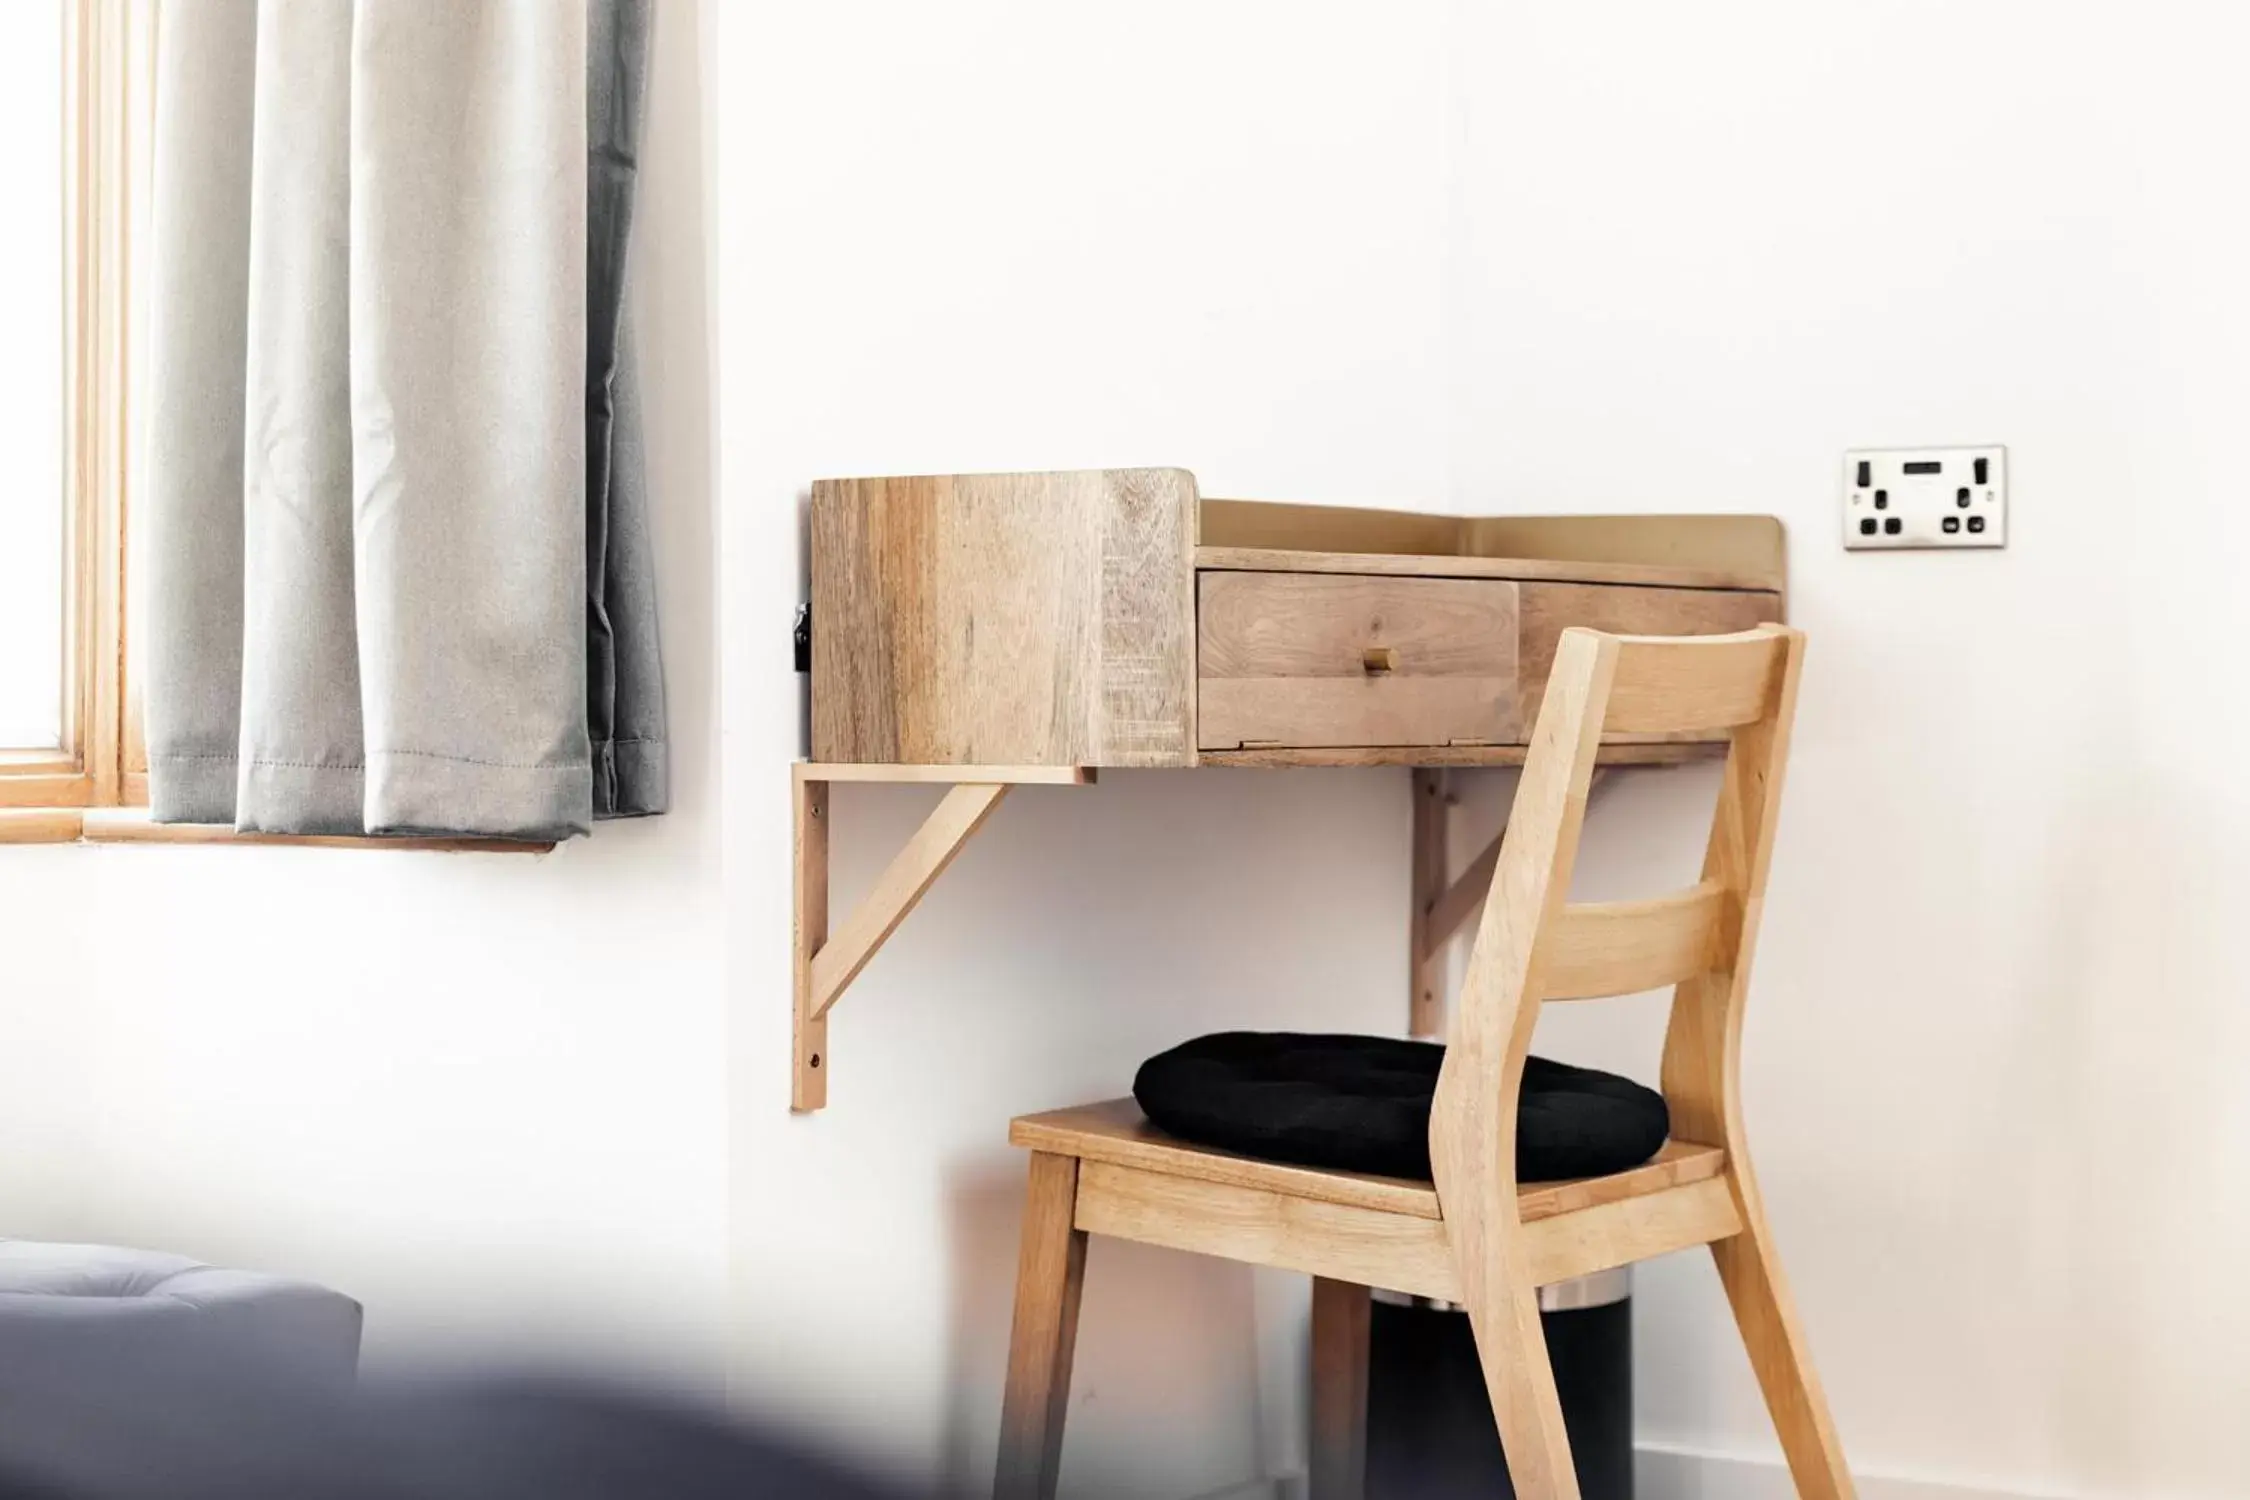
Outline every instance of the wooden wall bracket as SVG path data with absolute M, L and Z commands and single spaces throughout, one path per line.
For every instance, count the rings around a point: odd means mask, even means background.
M 793 1038 L 792 1109 L 801 1113 L 825 1107 L 829 1065 L 827 1013 L 1015 784 L 1092 784 L 1096 773 L 1092 767 L 847 764 L 798 763 L 792 767 L 794 895 L 793 926 Z M 830 785 L 850 781 L 947 785 L 939 804 L 876 880 L 874 886 L 831 932 L 829 917 Z
M 1447 812 L 1453 801 L 1446 769 L 1420 768 L 1412 772 L 1412 819 L 1409 1037 L 1444 1041 L 1444 989 L 1446 952 L 1450 940 L 1481 911 L 1495 873 L 1506 830 L 1506 822 L 1456 879 L 1448 880 Z M 1615 767 L 1596 767 L 1588 791 L 1588 806 Z
M 1463 916 L 1453 912 L 1450 925 L 1438 929 L 1440 909 L 1456 887 L 1448 889 L 1448 815 L 1452 800 L 1449 783 L 1450 771 L 1440 768 L 1415 768 L 1411 774 L 1412 811 L 1411 904 L 1409 931 L 1410 995 L 1408 1036 L 1436 1040 L 1443 1040 L 1446 941 Z M 1497 859 L 1497 840 L 1489 853 Z M 1487 869 L 1484 883 L 1489 884 L 1491 870 Z

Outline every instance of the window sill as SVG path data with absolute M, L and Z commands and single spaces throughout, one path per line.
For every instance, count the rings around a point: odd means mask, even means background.
M 241 833 L 222 825 L 154 824 L 144 809 L 57 809 L 0 809 L 0 845 L 58 843 L 243 845 L 380 850 L 541 854 L 553 850 L 553 843 L 460 838 L 300 836 Z

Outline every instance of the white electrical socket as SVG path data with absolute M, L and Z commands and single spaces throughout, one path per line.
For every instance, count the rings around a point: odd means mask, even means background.
M 2006 545 L 2007 525 L 2006 449 L 2001 446 L 1920 449 L 1869 449 L 1846 452 L 1843 473 L 1843 543 L 1848 550 L 1887 550 L 1925 548 L 1996 548 Z

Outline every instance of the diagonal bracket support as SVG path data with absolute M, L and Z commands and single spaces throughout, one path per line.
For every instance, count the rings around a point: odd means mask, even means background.
M 1088 784 L 1096 778 L 1092 767 L 1029 767 L 798 764 L 792 767 L 794 895 L 793 926 L 793 1046 L 792 1109 L 804 1113 L 825 1107 L 829 1065 L 827 1014 L 1012 787 L 1021 784 Z M 943 798 L 849 914 L 831 930 L 829 877 L 830 787 L 842 781 L 881 781 L 947 785 Z
M 1454 800 L 1445 779 L 1451 773 L 1420 768 L 1413 773 L 1412 913 L 1410 927 L 1411 982 L 1409 1036 L 1434 1040 L 1444 1040 L 1443 993 L 1447 944 L 1480 913 L 1495 874 L 1506 832 L 1506 823 L 1457 877 L 1448 882 L 1447 810 Z M 1589 805 L 1614 768 L 1596 767 L 1589 788 Z

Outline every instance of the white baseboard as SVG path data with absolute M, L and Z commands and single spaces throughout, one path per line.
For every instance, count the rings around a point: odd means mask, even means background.
M 1751 1459 L 1642 1445 L 1636 1451 L 1636 1500 L 1798 1500 L 1787 1470 L 1779 1459 Z M 2033 1492 L 1892 1476 L 1854 1475 L 1859 1500 L 2053 1500 Z

